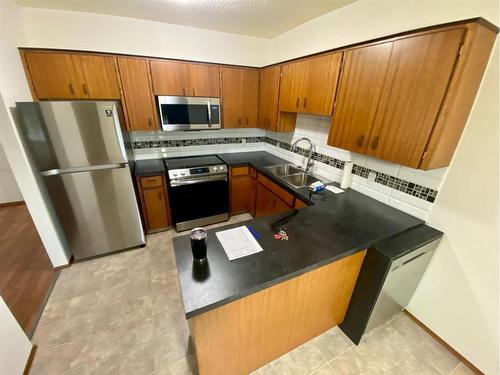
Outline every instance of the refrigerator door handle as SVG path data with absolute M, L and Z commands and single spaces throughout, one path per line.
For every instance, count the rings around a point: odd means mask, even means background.
M 120 127 L 120 117 L 119 117 L 117 105 L 114 105 L 112 110 L 114 121 L 115 128 L 116 132 L 116 135 L 121 153 L 123 158 L 123 161 L 126 162 L 128 161 L 128 157 L 127 155 L 125 146 L 122 135 L 122 131 Z
M 105 170 L 123 168 L 127 166 L 127 163 L 116 163 L 114 164 L 107 164 L 92 166 L 77 167 L 69 168 L 57 169 L 53 169 L 41 172 L 41 175 L 45 177 L 49 176 L 53 176 L 72 173 L 85 172 L 101 170 Z

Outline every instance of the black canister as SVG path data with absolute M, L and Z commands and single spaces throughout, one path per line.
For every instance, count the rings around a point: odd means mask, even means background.
M 206 241 L 207 233 L 205 229 L 199 227 L 192 229 L 190 235 L 190 239 L 192 252 L 194 261 L 198 263 L 202 263 L 206 261 L 207 253 L 207 245 Z

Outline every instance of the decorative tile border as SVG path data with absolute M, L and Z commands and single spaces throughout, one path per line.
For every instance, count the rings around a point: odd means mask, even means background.
M 199 146 L 221 144 L 261 143 L 262 142 L 290 151 L 303 156 L 307 156 L 308 150 L 300 147 L 296 147 L 292 150 L 291 143 L 279 141 L 269 137 L 261 137 L 230 137 L 210 138 L 188 139 L 169 140 L 147 141 L 133 142 L 133 149 L 169 148 L 191 146 Z M 376 172 L 375 182 L 388 187 L 429 202 L 434 202 L 437 195 L 438 191 L 373 170 L 354 164 L 352 173 L 363 178 L 368 178 L 370 172 Z M 321 163 L 343 170 L 346 162 L 327 155 L 313 152 L 312 159 Z

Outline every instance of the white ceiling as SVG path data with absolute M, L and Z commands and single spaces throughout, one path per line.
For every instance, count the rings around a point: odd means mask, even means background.
M 190 26 L 232 33 L 268 38 L 272 38 L 312 19 L 351 3 L 357 0 L 16 0 L 20 6 L 79 11 L 129 17 Z

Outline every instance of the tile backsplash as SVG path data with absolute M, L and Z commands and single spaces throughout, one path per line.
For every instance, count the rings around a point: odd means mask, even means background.
M 154 158 L 186 156 L 213 153 L 223 153 L 253 151 L 266 151 L 298 165 L 304 165 L 307 153 L 307 143 L 299 143 L 295 149 L 291 150 L 291 144 L 300 137 L 307 137 L 313 142 L 314 148 L 313 158 L 315 162 L 312 171 L 328 179 L 338 182 L 342 179 L 345 162 L 350 160 L 354 163 L 351 188 L 398 209 L 425 220 L 430 211 L 446 172 L 447 168 L 428 171 L 416 170 L 378 159 L 329 146 L 327 141 L 331 118 L 318 116 L 298 114 L 294 133 L 277 133 L 260 129 L 228 129 L 188 132 L 131 132 L 136 160 Z

